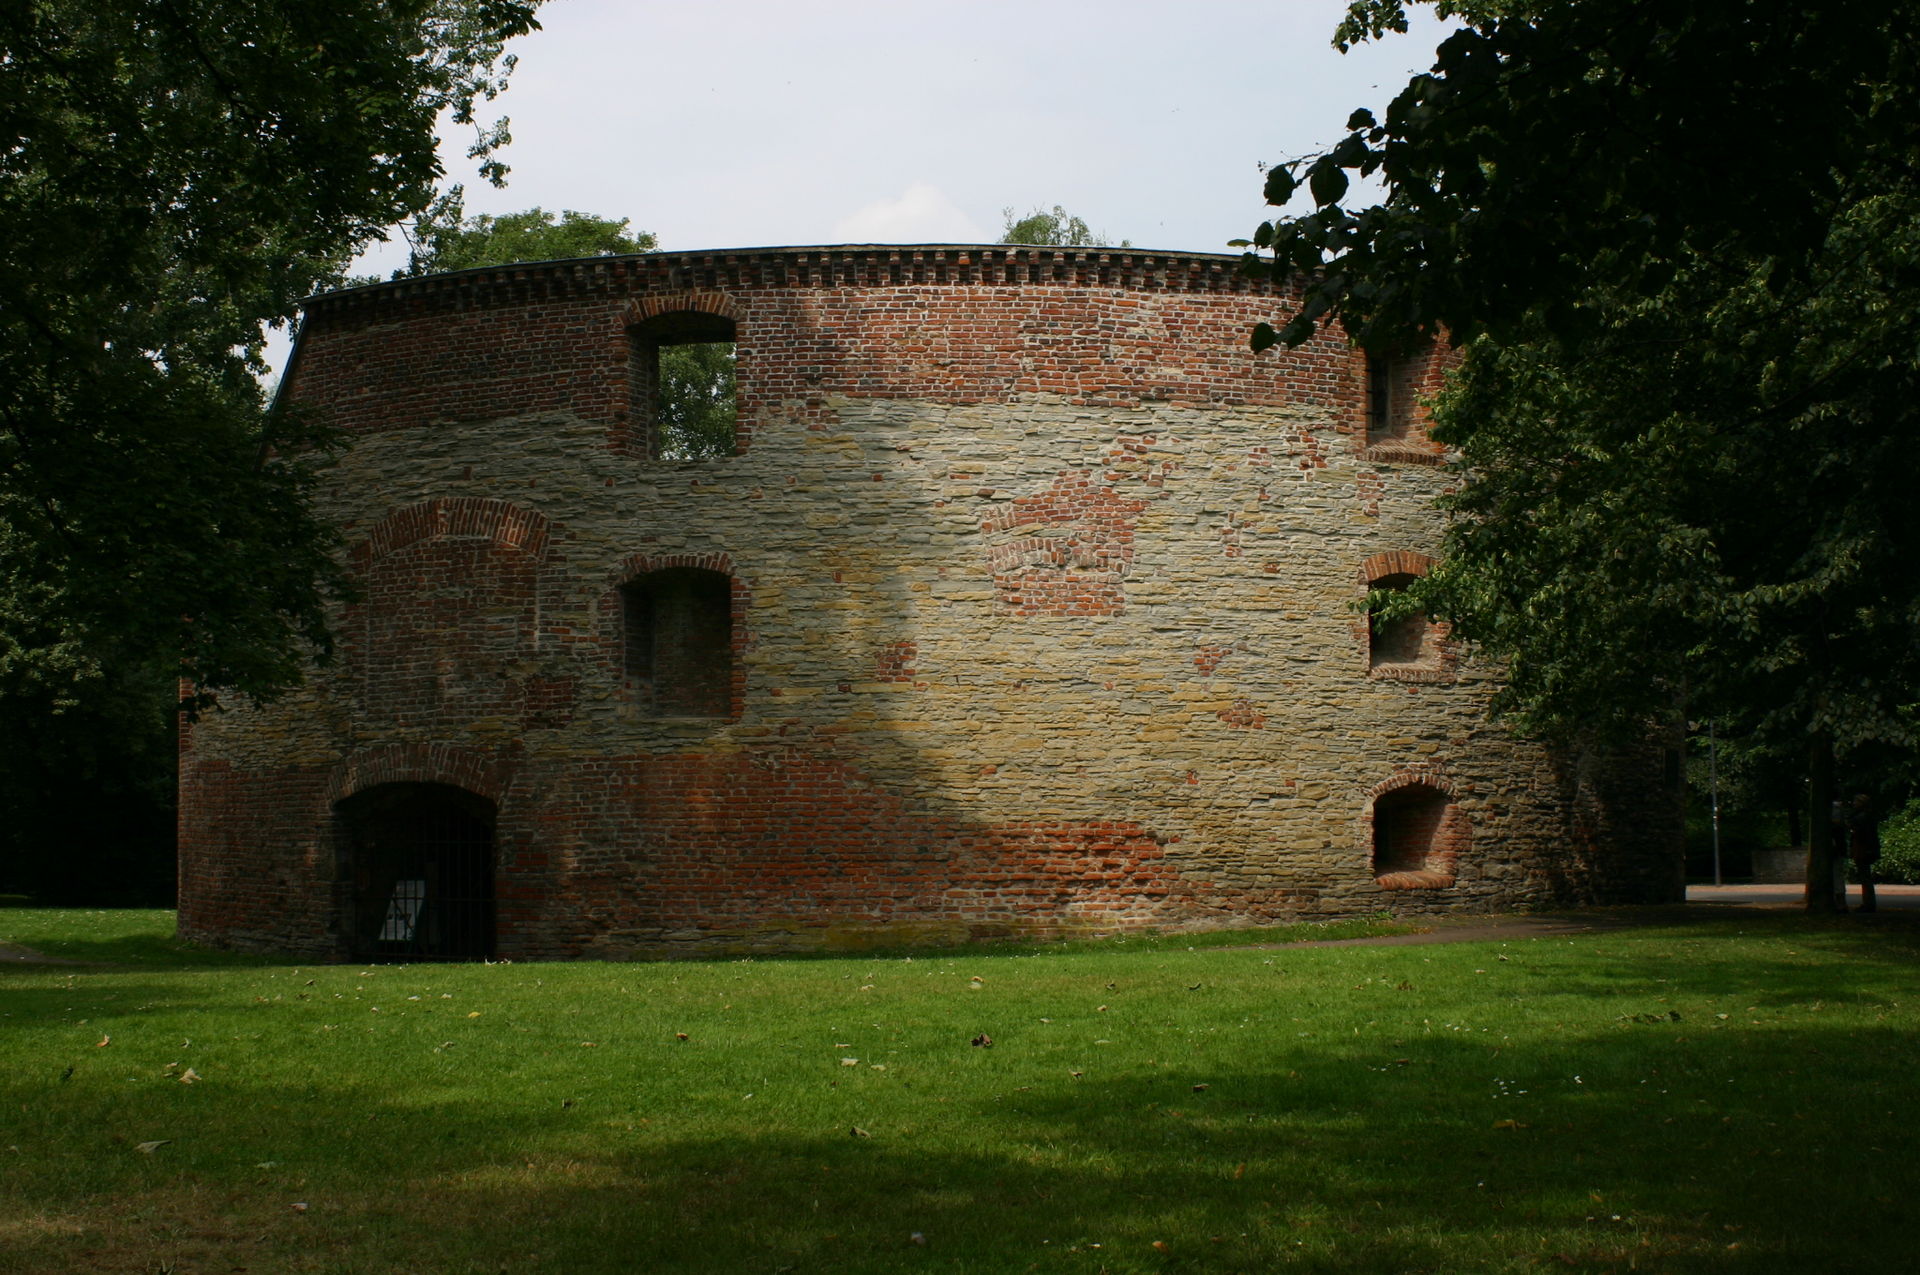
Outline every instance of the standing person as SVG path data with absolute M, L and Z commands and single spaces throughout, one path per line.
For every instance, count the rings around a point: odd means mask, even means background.
M 1854 797 L 1851 815 L 1848 821 L 1848 852 L 1861 888 L 1862 896 L 1858 911 L 1869 912 L 1877 910 L 1873 877 L 1873 866 L 1881 855 L 1880 839 L 1870 797 L 1864 792 Z

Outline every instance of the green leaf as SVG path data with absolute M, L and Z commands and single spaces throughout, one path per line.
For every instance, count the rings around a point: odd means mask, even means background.
M 1317 205 L 1324 208 L 1335 204 L 1348 190 L 1349 180 L 1345 172 L 1327 157 L 1322 157 L 1313 164 L 1309 171 L 1309 184 L 1310 192 Z
M 1264 199 L 1269 205 L 1282 206 L 1289 202 L 1298 186 L 1298 181 L 1290 165 L 1277 165 L 1267 171 L 1264 186 Z

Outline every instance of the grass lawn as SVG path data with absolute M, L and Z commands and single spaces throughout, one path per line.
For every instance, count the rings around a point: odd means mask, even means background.
M 202 954 L 171 941 L 171 913 L 0 911 L 0 939 L 112 964 L 0 966 L 0 1272 L 398 1272 L 1883 1271 L 1913 1270 L 1920 1172 L 1912 1099 L 1920 1089 L 1920 935 L 1899 916 L 1824 920 L 1747 912 L 1674 927 L 1430 946 L 1232 948 L 1163 941 L 867 958 L 630 964 L 298 967 Z

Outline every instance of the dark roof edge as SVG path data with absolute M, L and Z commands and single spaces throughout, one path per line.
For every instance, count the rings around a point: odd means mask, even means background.
M 654 269 L 706 269 L 760 265 L 812 265 L 868 262 L 970 267 L 993 262 L 1044 263 L 1129 272 L 1187 267 L 1182 273 L 1212 275 L 1221 283 L 1237 280 L 1236 290 L 1256 291 L 1271 288 L 1271 283 L 1241 274 L 1242 254 L 1099 247 L 1061 247 L 1008 244 L 841 244 L 833 245 L 758 247 L 657 252 L 508 263 L 406 278 L 319 293 L 302 301 L 305 309 L 422 295 L 486 285 L 576 281 L 587 275 L 631 273 L 635 267 Z

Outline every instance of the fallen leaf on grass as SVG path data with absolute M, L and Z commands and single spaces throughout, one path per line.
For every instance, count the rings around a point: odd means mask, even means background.
M 472 1011 L 466 1016 L 470 1019 L 481 1017 L 481 1011 Z
M 139 1152 L 150 1155 L 159 1148 L 172 1142 L 169 1138 L 138 1143 L 135 1148 Z
M 309 1206 L 306 1202 L 295 1202 L 290 1205 L 290 1210 L 299 1213 L 303 1213 L 307 1211 Z
M 1493 1123 L 1493 1129 L 1508 1129 L 1517 1130 L 1527 1128 L 1528 1124 L 1511 1119 L 1503 1119 Z
M 990 1035 L 983 1033 L 973 1038 L 970 1043 L 975 1047 L 992 1047 L 993 1041 Z
M 103 1035 L 102 1039 L 97 1043 L 96 1048 L 107 1047 L 111 1042 L 111 1035 Z
M 684 1042 L 689 1040 L 689 1034 L 684 1032 L 676 1032 L 675 1035 L 676 1040 Z
M 1152 1242 L 1151 1247 L 1160 1252 L 1165 1252 L 1169 1251 L 1169 1246 L 1163 1241 L 1157 1240 Z
M 1240 1180 L 1244 1179 L 1247 1166 L 1245 1162 L 1240 1162 L 1234 1169 L 1233 1176 L 1235 1180 Z
M 873 1135 L 856 1125 L 850 1128 L 850 1135 L 859 1138 L 869 1138 Z
M 860 1059 L 853 1057 L 844 1057 L 840 1060 L 842 1067 L 853 1067 L 859 1065 Z
M 182 1084 L 192 1084 L 202 1079 L 195 1070 L 189 1067 L 178 1077 L 178 1082 Z
M 1192 1092 L 1199 1093 L 1208 1090 L 1209 1086 L 1207 1083 L 1197 1083 L 1192 1086 Z

